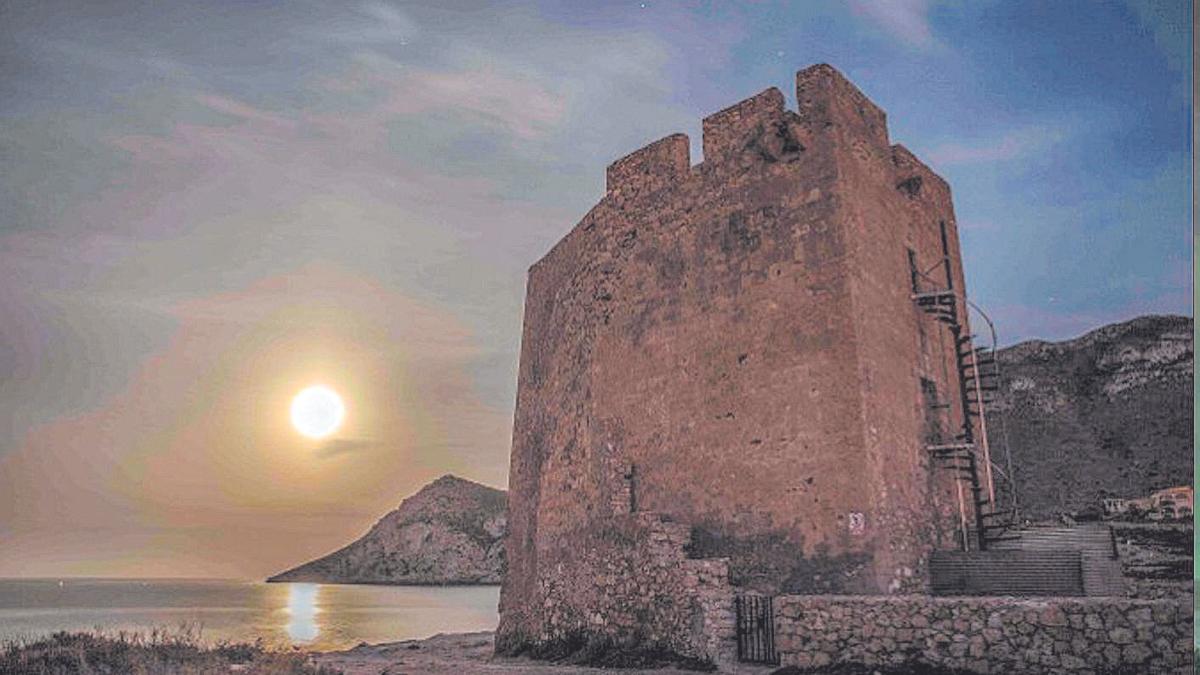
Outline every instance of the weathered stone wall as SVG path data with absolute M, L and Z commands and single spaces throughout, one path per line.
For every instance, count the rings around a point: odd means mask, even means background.
M 500 645 L 537 644 L 566 624 L 552 613 L 586 614 L 597 599 L 565 586 L 547 585 L 587 547 L 609 535 L 626 514 L 649 510 L 691 527 L 690 553 L 694 558 L 727 557 L 733 585 L 762 592 L 905 593 L 926 589 L 928 556 L 934 548 L 955 546 L 958 505 L 949 472 L 932 467 L 924 450 L 931 425 L 922 380 L 933 386 L 938 402 L 954 403 L 958 377 L 943 328 L 913 305 L 909 250 L 923 268 L 942 260 L 940 223 L 946 223 L 956 289 L 963 289 L 950 193 L 945 183 L 900 146 L 889 145 L 884 113 L 832 68 L 816 65 L 797 75 L 798 113 L 786 110 L 781 92 L 772 88 L 703 120 L 704 162 L 691 166 L 686 136 L 674 134 L 615 162 L 608 170 L 606 196 L 529 272 L 510 475 L 508 571 L 501 593 Z M 652 632 L 677 621 L 665 612 L 645 616 Z M 950 422 L 957 408 L 937 413 Z
M 1112 672 L 1147 673 L 1191 673 L 1193 617 L 1191 603 L 1179 600 L 1133 600 L 1114 598 L 1056 598 L 1034 599 L 995 598 L 933 598 L 926 596 L 783 596 L 775 599 L 776 641 L 783 664 L 805 667 L 841 662 L 881 665 L 917 662 L 984 673 L 1079 673 Z
M 716 664 L 731 664 L 736 656 L 734 606 L 727 559 L 689 559 L 684 552 L 690 537 L 690 526 L 664 520 L 660 515 L 644 512 L 613 517 L 603 528 L 592 528 L 560 538 L 554 550 L 555 566 L 540 576 L 534 600 L 542 611 L 541 632 L 514 640 L 515 632 L 499 633 L 496 648 L 502 652 L 527 652 L 535 655 L 600 654 L 610 662 L 627 653 L 633 656 L 658 655 L 666 658 L 683 657 Z

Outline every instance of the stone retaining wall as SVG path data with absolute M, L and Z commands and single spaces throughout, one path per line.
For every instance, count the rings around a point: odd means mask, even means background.
M 783 664 L 804 667 L 846 662 L 880 665 L 919 662 L 986 673 L 1191 673 L 1193 654 L 1193 615 L 1190 600 L 1133 600 L 1117 598 L 937 598 L 922 596 L 793 596 L 775 598 L 776 642 Z

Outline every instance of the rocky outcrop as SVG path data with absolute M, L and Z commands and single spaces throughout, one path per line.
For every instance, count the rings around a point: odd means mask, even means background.
M 503 539 L 506 527 L 506 492 L 448 475 L 436 480 L 402 502 L 398 508 L 384 516 L 362 537 L 342 549 L 269 578 L 270 582 L 360 583 L 387 584 L 499 584 L 504 572 Z
M 1002 376 L 990 435 L 994 445 L 1007 434 L 1023 513 L 1038 518 L 1097 509 L 1103 496 L 1141 497 L 1158 488 L 1192 483 L 1193 409 L 1193 319 L 1180 316 L 1147 316 L 1097 329 L 1075 339 L 1061 342 L 1028 341 L 997 352 Z

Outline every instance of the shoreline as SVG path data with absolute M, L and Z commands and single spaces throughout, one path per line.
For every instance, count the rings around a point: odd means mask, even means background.
M 363 580 L 331 581 L 288 579 L 280 579 L 272 577 L 262 580 L 261 583 L 298 583 L 328 585 L 379 586 L 444 588 L 463 587 L 471 588 L 484 587 L 500 587 L 502 582 L 484 582 L 458 581 L 441 583 L 435 582 L 406 582 Z
M 0 582 L 57 583 L 85 582 L 94 583 L 103 582 L 126 583 L 151 582 L 238 583 L 300 583 L 330 585 L 346 585 L 444 588 L 457 587 L 499 587 L 503 584 L 499 581 L 491 582 L 464 581 L 442 582 L 409 582 L 361 580 L 347 581 L 309 580 L 265 578 L 213 577 L 175 577 L 171 576 L 157 577 L 68 576 L 13 576 L 0 578 Z

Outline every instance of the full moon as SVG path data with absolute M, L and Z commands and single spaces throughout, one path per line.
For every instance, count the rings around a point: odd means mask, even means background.
M 292 423 L 296 430 L 309 438 L 318 439 L 329 436 L 341 426 L 345 416 L 345 407 L 340 396 L 330 388 L 318 384 L 304 389 L 293 398 L 290 410 Z

